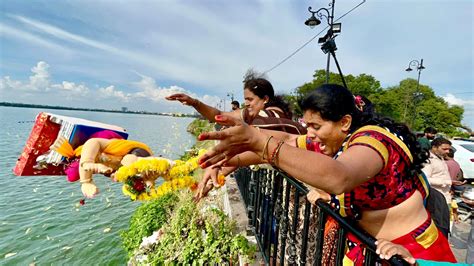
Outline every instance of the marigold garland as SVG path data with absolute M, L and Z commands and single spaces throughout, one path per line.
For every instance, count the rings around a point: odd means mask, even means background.
M 120 182 L 125 183 L 122 187 L 122 192 L 133 200 L 149 200 L 158 198 L 169 192 L 187 188 L 195 189 L 197 186 L 196 182 L 190 175 L 199 165 L 197 162 L 199 157 L 207 151 L 200 150 L 197 156 L 193 157 L 186 161 L 176 160 L 173 162 L 164 158 L 157 157 L 149 158 L 144 158 L 133 163 L 127 166 L 123 166 L 118 169 L 115 174 L 115 179 Z M 156 188 L 154 186 L 155 181 L 158 177 L 162 177 L 166 181 Z

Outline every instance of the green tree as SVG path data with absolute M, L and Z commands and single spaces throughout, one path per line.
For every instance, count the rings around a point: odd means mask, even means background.
M 344 76 L 347 85 L 349 89 L 356 95 L 362 95 L 370 99 L 382 91 L 380 84 L 380 82 L 370 75 L 365 74 L 361 74 L 357 76 L 350 74 Z M 299 107 L 294 105 L 298 101 L 294 98 L 299 99 L 303 98 L 312 91 L 317 88 L 324 84 L 326 80 L 326 70 L 316 70 L 313 76 L 313 80 L 298 87 L 293 94 L 289 95 L 287 99 L 292 105 L 293 110 L 297 115 L 301 116 L 301 110 L 299 110 Z M 335 84 L 343 85 L 342 79 L 339 74 L 330 72 L 330 83 Z
M 356 76 L 349 74 L 345 78 L 348 88 L 356 95 L 362 95 L 366 97 L 374 104 L 376 112 L 384 116 L 389 117 L 398 122 L 402 122 L 406 124 L 415 131 L 420 131 L 429 126 L 435 127 L 439 131 L 451 136 L 456 135 L 462 135 L 458 128 L 467 128 L 460 123 L 463 117 L 464 109 L 460 106 L 450 106 L 445 102 L 443 98 L 436 96 L 433 89 L 428 86 L 421 84 L 417 85 L 417 80 L 410 78 L 400 81 L 399 85 L 381 89 L 380 82 L 370 75 L 366 74 L 360 74 Z M 326 74 L 325 70 L 316 70 L 313 76 L 313 80 L 300 86 L 292 93 L 285 97 L 292 106 L 296 114 L 302 116 L 301 111 L 297 105 L 297 99 L 303 98 L 309 93 L 326 82 Z M 339 75 L 335 73 L 330 73 L 330 83 L 343 85 L 342 81 Z

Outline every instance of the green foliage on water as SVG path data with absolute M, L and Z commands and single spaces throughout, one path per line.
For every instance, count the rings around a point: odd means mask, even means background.
M 122 231 L 121 234 L 123 247 L 128 252 L 128 256 L 131 257 L 136 249 L 139 247 L 143 237 L 148 237 L 155 231 L 161 228 L 168 220 L 175 206 L 178 201 L 178 197 L 176 193 L 168 193 L 160 198 L 143 204 L 137 208 L 131 218 L 128 230 Z
M 249 243 L 247 239 L 241 234 L 236 234 L 236 229 L 235 222 L 231 219 L 220 209 L 207 207 L 203 208 L 192 200 L 192 195 L 189 193 L 183 195 L 168 223 L 162 227 L 163 234 L 155 245 L 147 252 L 148 258 L 147 264 L 156 265 L 168 265 L 172 264 L 183 265 L 200 265 L 230 262 L 237 263 L 239 255 L 250 260 L 256 251 L 256 246 Z

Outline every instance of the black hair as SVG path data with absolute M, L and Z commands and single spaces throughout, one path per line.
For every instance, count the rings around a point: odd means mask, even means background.
M 147 157 L 152 155 L 147 151 L 145 149 L 139 148 L 135 148 L 133 149 L 128 153 L 131 154 L 136 155 L 138 157 Z
M 260 74 L 255 71 L 251 69 L 249 69 L 246 73 L 244 77 L 243 84 L 244 82 L 244 90 L 247 89 L 249 90 L 260 98 L 262 99 L 266 96 L 268 96 L 271 100 L 274 96 L 274 90 L 272 84 L 266 79 L 264 75 Z
M 276 95 L 268 101 L 265 105 L 265 107 L 272 107 L 272 106 L 280 108 L 283 112 L 287 118 L 292 119 L 293 115 L 289 104 L 284 100 L 282 95 Z
M 233 105 L 241 106 L 239 105 L 241 104 L 237 101 L 235 100 L 230 103 Z
M 426 129 L 425 127 L 424 133 L 437 134 L 437 130 L 435 128 L 431 127 L 427 127 Z
M 454 148 L 451 147 L 449 150 L 450 151 L 446 154 L 447 156 L 447 157 L 451 158 L 455 158 L 454 157 L 455 152 L 456 152 Z
M 363 104 L 362 108 L 357 108 L 354 95 L 346 88 L 335 84 L 324 84 L 314 90 L 298 103 L 303 111 L 309 110 L 320 113 L 321 118 L 335 122 L 340 120 L 344 115 L 351 115 L 352 119 L 351 128 L 351 132 L 365 125 L 377 125 L 381 127 L 386 128 L 391 132 L 398 136 L 408 147 L 413 157 L 413 162 L 407 172 L 411 176 L 421 172 L 422 164 L 427 160 L 428 156 L 427 151 L 423 151 L 415 136 L 406 125 L 394 122 L 392 119 L 380 116 L 374 112 L 373 104 L 366 97 L 361 97 Z
M 247 89 L 257 96 L 262 99 L 267 95 L 269 99 L 267 103 L 265 103 L 265 108 L 272 107 L 277 107 L 281 109 L 284 113 L 286 117 L 291 119 L 293 115 L 289 104 L 285 101 L 281 95 L 275 95 L 275 93 L 272 85 L 265 77 L 265 75 L 259 73 L 251 69 L 249 69 L 246 73 L 244 77 L 244 90 Z
M 431 140 L 431 147 L 438 147 L 444 144 L 446 144 L 451 145 L 452 143 L 448 140 L 444 138 L 440 137 L 437 137 L 439 138 L 435 138 L 432 142 Z

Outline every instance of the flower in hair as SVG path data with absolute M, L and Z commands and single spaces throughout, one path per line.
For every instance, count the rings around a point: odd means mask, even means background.
M 355 104 L 357 109 L 362 112 L 364 108 L 365 104 L 365 103 L 360 95 L 356 95 L 358 96 L 354 96 L 354 98 Z

